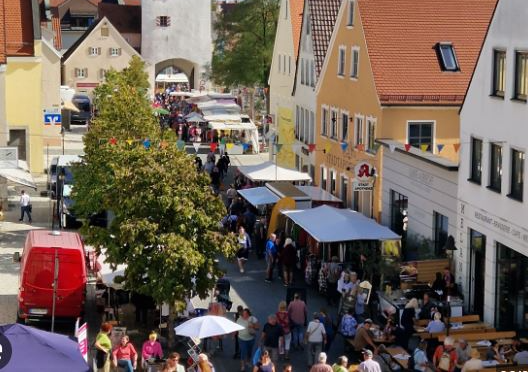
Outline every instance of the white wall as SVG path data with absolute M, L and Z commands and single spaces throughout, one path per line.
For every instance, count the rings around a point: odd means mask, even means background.
M 211 63 L 212 55 L 212 5 L 210 0 L 151 0 L 142 2 L 142 41 L 141 48 L 142 56 L 148 64 L 149 74 L 152 86 L 155 78 L 155 64 L 168 59 L 184 59 L 195 63 L 195 88 L 198 86 L 206 66 Z M 160 27 L 155 24 L 157 16 L 171 16 L 170 27 Z
M 295 82 L 295 92 L 293 97 L 294 123 L 296 122 L 296 106 L 302 107 L 314 113 L 316 117 L 316 99 L 315 88 L 305 84 L 301 84 L 301 74 L 300 61 L 308 60 L 315 63 L 314 59 L 312 39 L 311 34 L 307 34 L 306 30 L 308 19 L 311 19 L 309 8 L 309 6 L 306 6 L 303 16 L 303 25 L 301 33 L 301 39 L 299 51 L 299 69 Z M 302 165 L 315 165 L 315 152 L 313 152 L 307 156 L 300 149 L 296 149 L 296 154 L 300 156 Z M 314 139 L 317 135 L 316 131 L 317 125 L 314 118 L 313 135 Z M 316 168 L 314 179 L 317 179 L 318 170 Z M 315 86 L 317 82 L 317 77 L 314 72 L 315 80 Z M 297 144 L 302 144 L 299 140 Z M 305 144 L 304 148 L 308 148 Z M 309 63 L 310 67 L 313 64 Z
M 486 235 L 486 243 L 485 321 L 494 322 L 495 304 L 496 264 L 495 259 L 497 242 L 504 244 L 522 254 L 528 256 L 528 195 L 526 159 L 524 173 L 524 201 L 520 202 L 506 197 L 510 190 L 510 155 L 511 147 L 528 152 L 528 106 L 526 102 L 511 100 L 514 89 L 514 50 L 528 50 L 528 29 L 525 24 L 528 17 L 528 2 L 521 0 L 501 0 L 499 2 L 477 65 L 461 114 L 461 140 L 460 157 L 461 161 L 459 177 L 458 233 L 457 246 L 464 248 L 459 251 L 459 265 L 466 279 L 464 290 L 467 295 L 469 288 L 469 228 Z M 494 48 L 506 49 L 506 89 L 504 99 L 492 97 L 493 53 Z M 503 145 L 502 168 L 502 181 L 500 194 L 487 189 L 490 163 L 489 158 L 490 142 L 499 142 Z M 470 141 L 472 136 L 483 140 L 482 185 L 473 184 L 467 180 L 470 176 Z
M 434 220 L 434 211 L 448 217 L 448 234 L 455 236 L 456 232 L 457 183 L 458 179 L 458 173 L 417 158 L 413 156 L 396 151 L 392 152 L 384 147 L 383 155 L 382 224 L 390 227 L 391 221 L 391 189 L 408 197 L 408 237 L 418 234 L 434 242 L 433 226 Z

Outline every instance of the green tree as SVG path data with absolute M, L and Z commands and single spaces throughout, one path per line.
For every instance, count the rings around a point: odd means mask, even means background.
M 272 58 L 279 8 L 279 0 L 246 0 L 237 4 L 232 10 L 225 14 L 221 14 L 214 26 L 217 34 L 212 63 L 212 78 L 216 83 L 229 87 L 240 85 L 251 87 L 256 86 L 266 87 Z
M 87 242 L 99 249 L 106 248 L 107 261 L 114 265 L 127 264 L 124 276 L 126 288 L 151 296 L 159 303 L 166 302 L 172 305 L 183 302 L 190 294 L 192 288 L 201 297 L 206 297 L 220 273 L 216 259 L 217 255 L 232 256 L 236 246 L 232 236 L 226 236 L 218 232 L 218 223 L 225 213 L 225 206 L 209 189 L 210 180 L 207 175 L 196 172 L 193 159 L 184 152 L 177 149 L 175 136 L 170 132 L 162 135 L 145 92 L 146 75 L 142 74 L 144 64 L 133 61 L 128 68 L 121 72 L 111 71 L 106 82 L 94 91 L 99 112 L 85 137 L 85 155 L 82 162 L 74 169 L 75 185 L 73 194 L 76 213 L 87 220 L 91 216 L 101 211 L 112 211 L 114 216 L 108 229 L 83 224 L 82 230 Z M 151 146 L 145 146 L 147 138 Z

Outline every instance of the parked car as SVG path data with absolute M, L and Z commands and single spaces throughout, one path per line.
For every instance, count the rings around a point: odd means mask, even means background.
M 20 260 L 21 264 L 20 268 L 17 319 L 20 322 L 40 321 L 50 319 L 52 315 L 54 293 L 54 283 L 56 283 L 55 304 L 55 316 L 57 320 L 72 320 L 83 316 L 86 296 L 87 270 L 84 246 L 79 234 L 71 232 L 54 232 L 46 230 L 33 230 L 28 233 L 21 257 L 15 254 L 15 260 Z
M 73 112 L 72 110 L 71 117 L 71 123 L 80 123 L 84 124 L 88 123 L 91 118 L 92 110 L 92 106 L 89 96 L 77 94 L 73 96 L 72 101 L 79 111 L 80 112 Z
M 81 161 L 80 157 L 76 155 L 61 155 L 52 159 L 48 172 L 48 190 L 51 191 L 51 195 L 52 199 L 56 199 L 57 193 L 60 195 L 62 190 L 57 190 L 57 180 L 58 174 L 64 174 L 64 184 L 73 184 L 73 175 L 71 169 L 71 164 Z M 62 184 L 58 186 L 62 187 Z

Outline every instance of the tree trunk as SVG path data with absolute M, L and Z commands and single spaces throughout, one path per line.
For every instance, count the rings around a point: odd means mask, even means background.
M 168 331 L 167 338 L 168 345 L 169 349 L 174 349 L 176 345 L 175 344 L 175 336 L 174 327 L 176 315 L 177 315 L 175 310 L 176 310 L 174 303 L 170 303 L 169 306 L 169 314 L 167 324 Z

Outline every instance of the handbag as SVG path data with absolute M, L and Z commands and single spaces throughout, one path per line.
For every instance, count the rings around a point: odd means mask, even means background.
M 28 206 L 27 207 L 29 212 L 31 213 L 32 211 L 32 204 L 28 204 Z

